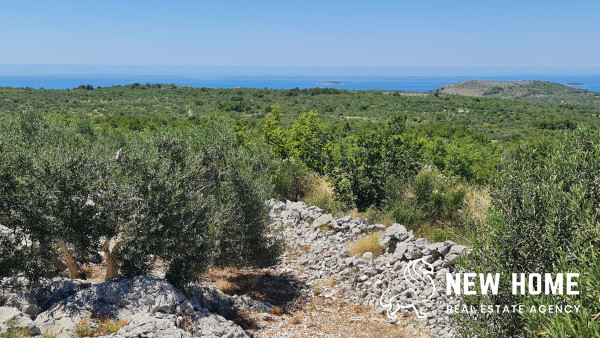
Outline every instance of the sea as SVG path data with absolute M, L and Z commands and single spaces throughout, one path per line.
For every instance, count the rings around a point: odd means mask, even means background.
M 0 87 L 23 87 L 51 89 L 70 89 L 89 84 L 95 87 L 106 87 L 136 83 L 144 84 L 149 83 L 173 84 L 185 86 L 217 88 L 235 88 L 239 87 L 281 89 L 322 87 L 351 90 L 383 90 L 423 92 L 439 88 L 447 84 L 473 80 L 517 81 L 524 80 L 536 80 L 553 82 L 591 91 L 600 92 L 600 68 L 584 68 L 576 67 L 566 68 L 514 67 L 244 67 L 159 66 L 97 66 L 75 65 L 0 65 Z

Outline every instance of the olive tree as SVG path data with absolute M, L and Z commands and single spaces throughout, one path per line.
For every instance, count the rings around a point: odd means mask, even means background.
M 600 280 L 597 275 L 600 269 L 597 259 L 600 252 L 600 139 L 597 132 L 579 130 L 575 132 L 567 132 L 556 147 L 550 150 L 523 144 L 503 160 L 498 177 L 491 192 L 493 206 L 486 222 L 474 231 L 474 253 L 460 264 L 464 270 L 483 273 L 494 272 L 501 273 L 500 292 L 496 295 L 465 296 L 463 301 L 474 306 L 524 304 L 526 308 L 534 304 L 552 305 L 559 304 L 579 305 L 583 311 L 573 315 L 565 313 L 548 314 L 514 313 L 467 313 L 459 315 L 457 327 L 462 335 L 501 337 L 529 335 L 535 335 L 545 332 L 553 336 L 598 336 L 600 332 L 596 314 L 600 311 Z M 580 273 L 580 295 L 548 295 L 543 297 L 522 295 L 512 295 L 510 277 L 511 273 L 547 273 Z
M 88 263 L 100 250 L 104 251 L 107 268 L 106 279 L 120 272 L 129 276 L 150 272 L 156 260 L 162 260 L 167 270 L 167 278 L 176 285 L 183 286 L 198 279 L 201 273 L 210 265 L 228 266 L 267 265 L 276 262 L 280 245 L 267 234 L 265 195 L 267 188 L 265 171 L 267 162 L 261 152 L 238 146 L 232 131 L 220 125 L 211 125 L 206 130 L 176 133 L 164 131 L 152 135 L 136 134 L 125 135 L 96 133 L 92 128 L 69 127 L 59 123 L 43 125 L 38 128 L 18 120 L 14 125 L 23 131 L 3 138 L 2 150 L 11 148 L 11 154 L 3 152 L 0 161 L 0 222 L 4 229 L 0 238 L 0 272 L 4 275 L 27 271 L 31 277 L 56 274 L 58 260 L 61 256 L 72 278 L 80 277 L 79 265 Z
M 134 275 L 148 271 L 157 257 L 165 263 L 167 279 L 180 287 L 198 279 L 207 266 L 245 266 L 249 265 L 264 266 L 274 263 L 280 248 L 277 242 L 265 236 L 267 228 L 264 189 L 261 179 L 266 160 L 248 153 L 247 149 L 239 147 L 229 130 L 214 126 L 212 131 L 202 134 L 178 136 L 164 135 L 152 141 L 152 145 L 144 151 L 129 155 L 125 152 L 122 165 L 129 182 L 129 193 L 136 198 L 130 199 L 127 224 L 123 227 L 122 242 L 118 254 L 121 269 L 125 274 Z

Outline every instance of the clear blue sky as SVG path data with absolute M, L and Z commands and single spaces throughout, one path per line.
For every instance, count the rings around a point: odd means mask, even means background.
M 83 0 L 0 1 L 0 64 L 161 65 L 248 66 L 482 67 L 600 67 L 600 1 L 592 0 L 569 1 L 539 0 L 485 0 L 339 1 L 335 0 L 311 1 L 155 1 L 143 0 L 99 1 Z

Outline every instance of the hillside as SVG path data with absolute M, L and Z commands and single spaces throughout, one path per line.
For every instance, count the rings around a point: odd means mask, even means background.
M 534 103 L 571 105 L 584 108 L 600 109 L 600 93 L 573 88 L 569 86 L 551 82 L 541 81 L 486 81 L 475 80 L 459 83 L 449 84 L 433 91 L 435 93 L 458 95 L 476 97 L 499 98 L 505 98 Z

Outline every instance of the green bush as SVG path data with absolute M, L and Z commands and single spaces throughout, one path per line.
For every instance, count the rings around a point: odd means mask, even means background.
M 386 188 L 391 181 L 404 180 L 414 175 L 419 166 L 420 152 L 420 143 L 410 135 L 405 134 L 405 116 L 397 116 L 388 120 L 384 128 L 367 131 L 359 135 L 352 144 L 340 144 L 334 151 L 328 179 L 334 189 L 337 200 L 349 207 L 356 207 L 359 211 L 363 211 L 372 206 L 381 207 L 386 199 Z
M 546 157 L 540 158 L 540 150 L 528 143 L 515 148 L 511 155 L 503 160 L 500 174 L 491 193 L 493 208 L 485 223 L 473 233 L 474 253 L 460 264 L 464 270 L 476 272 L 498 272 L 502 274 L 499 295 L 464 297 L 465 304 L 481 305 L 544 304 L 579 304 L 584 310 L 578 314 L 547 314 L 543 316 L 517 313 L 480 313 L 462 314 L 458 316 L 457 327 L 462 335 L 501 337 L 550 334 L 558 337 L 583 336 L 590 337 L 599 335 L 597 314 L 600 310 L 599 298 L 600 292 L 598 257 L 600 253 L 600 149 L 598 133 L 584 130 L 566 133 L 552 152 L 546 152 Z M 576 272 L 580 274 L 579 280 L 583 289 L 580 296 L 563 295 L 540 297 L 512 296 L 510 286 L 510 273 L 559 273 Z
M 465 201 L 466 191 L 462 189 L 456 180 L 452 178 L 442 175 L 435 167 L 428 167 L 421 171 L 415 178 L 412 185 L 413 192 L 416 196 L 416 203 L 424 213 L 424 217 L 430 220 L 457 220 L 460 216 L 461 209 L 464 205 Z
M 289 158 L 281 161 L 276 161 L 271 177 L 271 181 L 273 185 L 273 193 L 278 200 L 286 200 L 297 201 L 305 196 L 314 187 L 316 182 L 314 173 L 303 163 L 293 158 Z
M 435 242 L 443 242 L 447 240 L 455 240 L 455 235 L 452 231 L 446 230 L 435 230 L 433 236 L 434 243 Z
M 167 280 L 180 287 L 197 280 L 208 266 L 264 266 L 275 263 L 281 246 L 267 235 L 266 194 L 269 190 L 266 172 L 268 163 L 260 148 L 239 147 L 231 129 L 215 123 L 202 130 L 173 132 L 166 130 L 158 131 L 150 135 L 129 133 L 124 136 L 117 131 L 91 133 L 80 125 L 68 126 L 60 122 L 23 125 L 29 121 L 39 121 L 28 116 L 24 118 L 4 115 L 5 125 L 21 128 L 2 129 L 2 150 L 0 160 L 0 218 L 13 234 L 0 237 L 0 274 L 7 275 L 23 272 L 31 278 L 56 275 L 60 255 L 66 261 L 71 278 L 79 277 L 81 264 L 87 264 L 91 253 L 103 250 L 107 253 L 108 278 L 120 268 L 123 274 L 134 275 L 150 272 L 155 260 L 160 259 L 165 263 Z M 115 239 L 117 244 L 111 251 L 100 242 L 101 238 Z M 19 245 L 25 238 L 33 245 L 27 246 Z
M 466 191 L 455 179 L 441 174 L 437 168 L 429 166 L 425 168 L 416 176 L 410 180 L 408 184 L 401 181 L 395 181 L 388 186 L 388 198 L 387 203 L 389 212 L 391 217 L 394 221 L 413 226 L 417 226 L 424 222 L 452 222 L 459 225 L 463 220 L 463 209 L 465 205 L 465 201 Z

